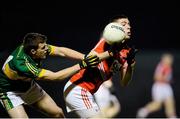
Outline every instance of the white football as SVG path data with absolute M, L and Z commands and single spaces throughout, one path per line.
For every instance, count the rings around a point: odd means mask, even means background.
M 125 37 L 125 32 L 124 34 L 123 26 L 121 24 L 117 23 L 113 23 L 115 22 L 111 23 L 110 23 L 107 25 L 106 26 L 104 29 L 102 37 L 103 36 L 104 37 L 106 42 L 111 45 L 113 45 L 115 43 L 119 43 L 123 41 L 124 41 Z

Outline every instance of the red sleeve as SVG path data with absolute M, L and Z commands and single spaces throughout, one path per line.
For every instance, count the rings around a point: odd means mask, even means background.
M 120 52 L 120 57 L 121 59 L 120 63 L 124 64 L 126 61 L 127 56 L 130 50 L 130 48 L 128 49 L 122 49 Z
M 93 51 L 97 52 L 98 53 L 104 52 L 104 45 L 105 47 L 104 43 L 105 45 L 105 41 L 102 37 L 93 49 Z

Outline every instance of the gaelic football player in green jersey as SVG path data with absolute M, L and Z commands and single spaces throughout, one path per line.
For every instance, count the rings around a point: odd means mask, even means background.
M 14 118 L 29 118 L 23 106 L 23 104 L 31 105 L 37 108 L 41 111 L 45 113 L 49 117 L 59 117 L 63 118 L 64 114 L 62 110 L 53 100 L 34 80 L 62 80 L 71 76 L 76 73 L 81 69 L 89 67 L 95 67 L 99 62 L 99 58 L 95 55 L 89 55 L 85 57 L 85 55 L 69 48 L 53 46 L 46 43 L 47 37 L 44 35 L 37 33 L 27 33 L 25 36 L 21 45 L 15 49 L 5 62 L 0 73 L 0 100 L 3 106 L 7 111 L 10 117 Z M 40 66 L 40 61 L 46 58 L 47 55 L 61 56 L 73 59 L 80 60 L 80 63 L 65 69 L 55 72 L 45 69 Z

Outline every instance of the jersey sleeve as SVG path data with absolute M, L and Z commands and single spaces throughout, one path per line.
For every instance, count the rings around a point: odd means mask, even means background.
M 55 46 L 51 45 L 48 44 L 48 54 L 50 55 L 54 55 L 55 53 Z
M 98 53 L 104 52 L 104 47 L 105 41 L 102 37 L 97 44 L 93 49 L 93 51 L 97 52 Z
M 28 61 L 19 60 L 15 61 L 15 67 L 17 71 L 19 76 L 21 76 L 31 78 L 40 78 L 38 77 L 42 76 L 43 72 L 45 72 L 45 69 L 40 68 L 38 67 L 34 64 L 29 62 L 29 61 Z

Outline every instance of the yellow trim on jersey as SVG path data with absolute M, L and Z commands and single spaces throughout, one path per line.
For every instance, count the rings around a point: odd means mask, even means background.
M 50 49 L 49 55 L 54 55 L 55 53 L 55 46 L 51 45 L 49 45 Z
M 4 73 L 9 79 L 14 80 L 19 80 L 17 79 L 26 80 L 30 78 L 28 78 L 23 76 L 19 76 L 17 72 L 17 71 L 12 70 L 9 66 L 9 64 L 6 64 L 4 69 L 3 70 Z
M 9 66 L 9 64 L 6 64 L 4 70 L 3 71 L 6 76 L 10 79 L 15 80 L 19 77 L 16 71 L 12 70 Z
M 38 79 L 43 77 L 45 72 L 47 71 L 44 69 L 42 69 L 39 74 L 38 77 Z
M 36 75 L 38 71 L 34 66 L 29 63 L 25 63 L 28 69 L 35 75 Z
M 29 60 L 28 62 L 27 58 L 24 59 L 26 60 L 25 63 L 26 67 L 28 68 L 30 72 L 34 74 L 36 76 L 40 75 L 39 74 L 39 71 L 36 67 L 29 63 Z

